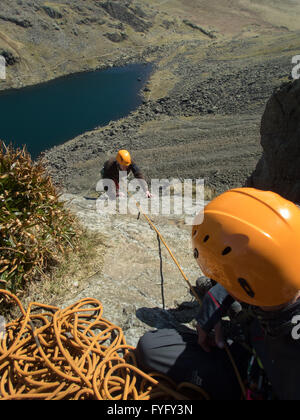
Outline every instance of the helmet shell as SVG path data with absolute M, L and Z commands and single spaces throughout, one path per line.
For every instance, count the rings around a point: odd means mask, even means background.
M 205 275 L 223 285 L 227 291 L 238 300 L 257 306 L 276 306 L 289 302 L 295 295 L 300 288 L 300 209 L 293 203 L 270 191 L 262 191 L 251 188 L 240 188 L 227 191 L 211 201 L 199 215 L 204 222 L 197 224 L 197 216 L 192 231 L 192 241 L 196 260 Z
M 130 153 L 126 150 L 120 150 L 117 155 L 116 158 L 117 162 L 121 165 L 127 166 L 131 165 L 132 162 Z

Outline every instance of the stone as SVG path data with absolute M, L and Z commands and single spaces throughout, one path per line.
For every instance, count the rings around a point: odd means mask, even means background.
M 128 38 L 127 34 L 123 32 L 119 33 L 115 32 L 117 33 L 107 33 L 103 36 L 106 36 L 110 41 L 118 43 L 119 42 L 121 42 L 127 39 Z
M 104 312 L 102 316 L 123 329 L 127 343 L 136 347 L 140 337 L 148 330 L 158 328 L 174 328 L 183 331 L 193 328 L 193 322 L 199 310 L 199 306 L 189 292 L 189 288 L 164 246 L 161 244 L 164 281 L 164 288 L 165 310 L 162 306 L 162 299 L 160 269 L 157 235 L 151 229 L 145 218 L 141 216 L 138 221 L 135 215 L 129 214 L 107 214 L 96 211 L 96 200 L 88 200 L 79 195 L 65 194 L 60 198 L 87 230 L 103 235 L 106 250 L 102 270 L 89 278 L 75 283 L 61 306 L 65 307 L 85 297 L 94 297 L 102 303 Z M 181 224 L 176 224 L 174 218 L 166 216 L 154 216 L 155 224 L 178 259 L 190 282 L 194 285 L 201 272 L 194 260 L 190 245 L 190 228 L 186 228 Z M 180 306 L 175 302 L 180 301 Z
M 261 123 L 261 145 L 263 149 L 263 154 L 254 171 L 247 181 L 247 186 L 258 188 L 264 190 L 271 190 L 296 203 L 300 203 L 300 94 L 300 80 L 299 80 L 282 85 L 278 90 L 276 90 L 268 102 Z
M 115 1 L 107 1 L 106 3 L 100 4 L 110 16 L 121 21 L 123 23 L 130 25 L 135 31 L 140 32 L 145 32 L 152 24 L 146 21 L 139 17 L 133 12 L 125 5 Z
M 56 8 L 48 6 L 42 6 L 42 8 L 46 13 L 48 16 L 54 19 L 61 19 L 63 16 L 61 12 Z

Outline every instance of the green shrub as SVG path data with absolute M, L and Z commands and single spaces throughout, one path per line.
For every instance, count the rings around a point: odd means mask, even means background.
M 76 246 L 77 236 L 77 228 L 74 218 L 64 207 L 63 203 L 59 201 L 59 195 L 50 178 L 46 173 L 42 162 L 37 163 L 32 161 L 31 157 L 26 150 L 16 150 L 11 146 L 7 146 L 0 140 L 0 288 L 5 288 L 15 293 L 22 288 L 39 273 L 44 272 L 64 253 L 65 249 Z

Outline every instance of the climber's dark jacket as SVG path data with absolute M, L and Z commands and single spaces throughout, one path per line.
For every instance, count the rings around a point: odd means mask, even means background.
M 289 305 L 282 310 L 271 312 L 266 312 L 257 307 L 241 304 L 242 313 L 247 327 L 249 344 L 254 348 L 264 367 L 264 369 L 273 389 L 273 391 L 277 398 L 283 400 L 300 400 L 300 339 L 297 339 L 297 333 L 300 329 L 296 327 L 300 322 L 300 299 L 296 303 Z M 209 320 L 220 307 L 228 295 L 225 289 L 221 285 L 216 285 L 206 294 L 197 320 L 200 326 L 208 332 L 211 327 Z
M 116 159 L 112 157 L 107 161 L 106 161 L 102 170 L 101 173 L 103 179 L 111 179 L 115 182 L 117 187 L 118 187 L 119 183 L 119 172 L 121 171 L 120 166 Z M 135 178 L 143 180 L 145 180 L 145 179 L 142 172 L 139 167 L 138 167 L 134 161 L 131 162 L 133 163 L 126 168 L 127 174 L 128 175 L 132 172 Z

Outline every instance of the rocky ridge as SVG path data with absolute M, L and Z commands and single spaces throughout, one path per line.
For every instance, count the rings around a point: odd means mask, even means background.
M 128 64 L 134 62 L 152 59 L 156 56 L 156 51 L 163 47 L 164 43 L 160 39 L 160 33 L 162 29 L 172 37 L 174 27 L 178 33 L 174 38 L 177 43 L 181 37 L 193 38 L 193 28 L 187 26 L 180 20 L 174 20 L 168 29 L 166 13 L 154 5 L 136 0 L 119 1 L 113 0 L 106 1 L 80 0 L 55 0 L 51 2 L 46 2 L 42 0 L 29 1 L 25 0 L 3 0 L 1 4 L 0 21 L 0 49 L 4 56 L 13 56 L 14 60 L 7 61 L 9 68 L 6 81 L 0 81 L 0 89 L 16 88 L 39 83 L 67 74 Z M 202 32 L 203 40 L 210 38 Z
M 247 185 L 266 190 L 271 190 L 276 192 L 288 199 L 299 204 L 300 200 L 300 127 L 299 119 L 300 109 L 300 81 L 298 81 L 288 83 L 277 89 L 268 102 L 262 119 L 261 130 L 261 143 L 263 150 L 263 154 L 257 165 L 255 170 L 248 180 Z

